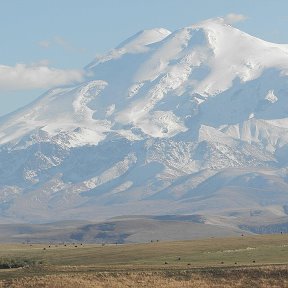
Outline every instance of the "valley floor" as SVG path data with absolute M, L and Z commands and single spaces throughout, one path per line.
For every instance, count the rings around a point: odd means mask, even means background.
M 211 238 L 207 239 L 177 242 L 152 242 L 144 244 L 106 245 L 97 245 L 81 243 L 35 244 L 0 244 L 0 288 L 12 287 L 16 288 L 35 287 L 59 288 L 64 287 L 101 287 L 105 288 L 144 287 L 226 287 L 288 287 L 288 235 L 245 236 L 234 238 Z

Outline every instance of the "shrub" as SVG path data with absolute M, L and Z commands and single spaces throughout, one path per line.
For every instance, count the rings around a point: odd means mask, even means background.
M 10 258 L 0 258 L 0 269 L 7 269 L 25 267 L 29 267 L 37 265 L 42 263 L 41 261 L 37 261 L 32 259 Z

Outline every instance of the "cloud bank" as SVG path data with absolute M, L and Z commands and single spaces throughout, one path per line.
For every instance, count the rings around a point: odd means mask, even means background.
M 224 21 L 228 24 L 234 24 L 240 22 L 241 22 L 247 19 L 247 17 L 246 16 L 242 14 L 230 13 L 231 14 L 227 14 L 224 18 Z
M 41 64 L 35 65 L 17 64 L 13 66 L 0 65 L 0 90 L 12 91 L 15 90 L 25 90 L 41 88 L 50 88 L 79 82 L 83 80 L 84 76 L 84 72 L 81 70 L 63 70 L 59 69 L 51 68 L 46 65 L 39 63 Z

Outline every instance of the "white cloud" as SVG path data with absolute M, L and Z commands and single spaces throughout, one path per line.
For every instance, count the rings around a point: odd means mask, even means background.
M 51 45 L 50 41 L 46 40 L 41 40 L 43 41 L 39 41 L 38 44 L 40 47 L 45 48 L 49 48 Z
M 224 18 L 224 21 L 228 24 L 234 24 L 240 22 L 241 22 L 247 19 L 247 17 L 245 15 L 241 14 L 229 13 L 231 14 L 227 14 Z
M 66 50 L 73 50 L 74 48 L 69 42 L 62 37 L 58 36 L 56 36 L 53 38 L 53 42 L 58 45 L 65 49 Z
M 46 48 L 44 49 L 50 48 L 54 46 L 56 46 L 60 47 L 66 51 L 81 53 L 85 52 L 85 49 L 76 47 L 71 44 L 71 43 L 64 38 L 60 36 L 55 36 L 49 40 L 44 40 L 40 41 L 36 44 L 42 48 Z
M 57 86 L 65 85 L 80 82 L 84 77 L 84 72 L 81 70 L 64 70 L 52 68 L 40 63 L 35 65 L 17 64 L 13 66 L 0 65 L 0 90 L 11 90 L 9 91 L 18 90 L 24 90 L 40 88 L 51 88 Z

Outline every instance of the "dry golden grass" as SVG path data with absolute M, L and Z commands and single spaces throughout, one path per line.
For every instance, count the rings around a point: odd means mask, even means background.
M 279 266 L 253 267 L 229 268 L 197 270 L 172 270 L 153 272 L 109 272 L 87 273 L 71 273 L 56 275 L 51 275 L 30 277 L 26 277 L 18 279 L 7 280 L 0 282 L 0 288 L 37 288 L 41 287 L 54 288 L 62 288 L 66 287 L 75 288 L 90 288 L 94 287 L 109 288 L 122 288 L 126 287 L 153 288 L 167 288 L 204 287 L 202 288 L 215 287 L 223 288 L 232 287 L 251 287 L 255 288 L 260 287 L 270 288 L 274 287 L 280 288 L 288 287 L 288 272 L 286 264 Z

